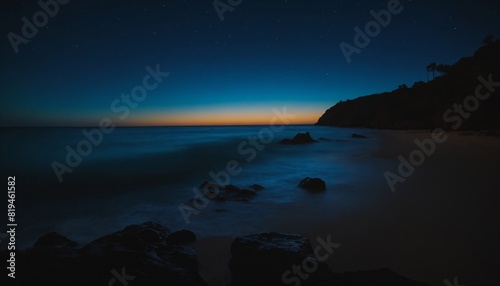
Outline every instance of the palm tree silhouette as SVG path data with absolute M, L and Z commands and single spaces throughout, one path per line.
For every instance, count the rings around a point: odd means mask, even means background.
M 434 72 L 436 71 L 436 63 L 434 62 L 432 63 L 431 63 L 426 67 L 427 69 L 428 74 L 427 75 L 427 81 L 429 81 L 429 72 L 432 72 L 433 78 L 433 80 L 435 76 Z
M 445 75 L 449 73 L 451 68 L 451 66 L 449 65 L 444 64 L 440 64 L 435 67 L 435 71 L 437 71 L 441 75 Z

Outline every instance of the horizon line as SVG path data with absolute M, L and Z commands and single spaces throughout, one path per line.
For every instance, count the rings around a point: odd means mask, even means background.
M 118 128 L 128 128 L 161 127 L 243 127 L 248 126 L 246 127 L 257 126 L 267 126 L 270 124 L 218 124 L 214 125 L 117 125 L 113 127 Z M 97 125 L 86 125 L 64 126 L 59 126 L 0 126 L 0 128 L 101 128 Z M 286 126 L 313 126 L 317 123 L 295 123 L 293 124 L 286 124 Z

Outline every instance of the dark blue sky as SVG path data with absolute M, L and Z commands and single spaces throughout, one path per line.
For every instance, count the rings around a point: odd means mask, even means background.
M 500 1 L 436 1 L 400 0 L 403 12 L 392 16 L 391 22 L 358 54 L 352 54 L 352 61 L 349 65 L 339 47 L 340 42 L 353 43 L 355 25 L 362 28 L 373 19 L 369 11 L 387 9 L 388 1 L 354 1 L 244 0 L 230 12 L 224 13 L 224 21 L 220 20 L 211 0 L 154 0 L 70 1 L 59 8 L 27 43 L 20 43 L 17 55 L 8 37 L 11 32 L 23 38 L 21 17 L 33 22 L 33 15 L 42 9 L 36 1 L 8 0 L 2 4 L 0 92 L 0 119 L 3 126 L 33 125 L 40 126 L 96 125 L 102 117 L 110 117 L 118 125 L 235 124 L 266 123 L 271 116 L 273 108 L 281 109 L 285 106 L 297 116 L 294 123 L 314 123 L 327 108 L 339 101 L 373 93 L 393 90 L 400 84 L 412 85 L 415 81 L 426 80 L 426 65 L 431 62 L 451 64 L 461 57 L 471 55 L 482 43 L 482 39 L 489 34 L 500 36 Z M 140 102 L 126 114 L 121 108 L 126 104 L 120 101 L 111 109 L 113 102 L 142 84 L 147 65 L 154 69 L 157 65 L 170 74 Z

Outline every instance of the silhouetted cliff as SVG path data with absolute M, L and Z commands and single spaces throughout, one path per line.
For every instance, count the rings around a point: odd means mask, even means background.
M 341 101 L 329 109 L 321 116 L 316 125 L 320 125 L 344 127 L 359 127 L 393 129 L 429 129 L 438 127 L 449 129 L 499 130 L 500 126 L 500 39 L 486 44 L 477 50 L 472 57 L 466 57 L 461 59 L 456 63 L 441 70 L 442 75 L 428 82 L 417 82 L 411 87 L 401 86 L 394 91 L 360 97 L 353 100 Z M 478 92 L 486 96 L 476 96 L 476 88 L 480 85 L 483 85 Z M 486 85 L 477 78 L 481 76 L 486 81 L 491 83 Z M 492 93 L 489 97 L 485 94 Z M 463 107 L 453 106 L 457 104 Z

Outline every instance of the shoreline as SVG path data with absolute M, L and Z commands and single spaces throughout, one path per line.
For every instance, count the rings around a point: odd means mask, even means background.
M 354 182 L 329 186 L 327 193 L 306 195 L 300 191 L 301 201 L 276 206 L 272 213 L 264 218 L 260 226 L 248 229 L 259 230 L 243 234 L 249 235 L 261 232 L 289 232 L 301 234 L 308 238 L 315 248 L 316 239 L 331 236 L 333 242 L 342 244 L 326 262 L 335 273 L 388 268 L 403 276 L 432 285 L 442 285 L 442 280 L 457 277 L 462 285 L 490 285 L 500 281 L 495 275 L 500 259 L 500 247 L 497 242 L 500 238 L 500 177 L 500 138 L 492 136 L 482 136 L 480 131 L 474 133 L 458 131 L 446 133 L 449 140 L 436 146 L 436 151 L 426 159 L 404 183 L 398 184 L 396 192 L 391 192 L 383 175 L 385 171 L 397 169 L 399 155 L 406 156 L 417 147 L 413 140 L 429 138 L 431 133 L 426 130 L 408 130 L 404 131 L 360 129 L 361 134 L 372 133 L 374 141 L 366 141 L 380 146 L 369 152 L 354 153 L 349 160 L 355 168 L 370 165 L 370 171 L 355 169 L 364 175 Z M 202 234 L 197 241 L 190 245 L 197 253 L 200 266 L 200 274 L 210 286 L 228 282 L 229 272 L 227 265 L 230 258 L 230 244 L 236 236 L 211 236 Z M 344 200 L 351 202 L 354 197 L 357 204 L 344 204 Z M 335 158 L 344 163 L 345 157 Z M 324 200 L 329 196 L 335 200 Z M 165 227 L 173 227 L 165 222 Z
M 276 221 L 275 225 L 284 225 L 273 230 L 300 233 L 309 238 L 314 247 L 315 238 L 332 235 L 332 239 L 342 245 L 327 262 L 334 272 L 340 272 L 389 268 L 401 275 L 432 285 L 442 285 L 444 279 L 458 277 L 462 285 L 493 285 L 500 281 L 495 272 L 500 265 L 500 248 L 497 242 L 500 237 L 500 180 L 496 175 L 500 173 L 500 138 L 491 136 L 471 135 L 460 132 L 448 132 L 449 139 L 438 147 L 422 166 L 418 167 L 413 175 L 392 194 L 383 177 L 383 167 L 397 167 L 397 155 L 407 154 L 416 147 L 412 140 L 427 138 L 431 132 L 422 130 L 399 131 L 385 130 L 380 132 L 381 142 L 379 150 L 371 156 L 381 161 L 380 177 L 373 182 L 373 194 L 380 198 L 367 208 L 336 220 L 327 217 L 307 225 L 300 226 Z M 199 254 L 200 272 L 209 285 L 218 285 L 225 274 L 224 266 L 230 258 L 229 249 L 232 237 L 205 237 L 193 245 Z M 475 190 L 473 182 L 481 182 L 483 189 Z

